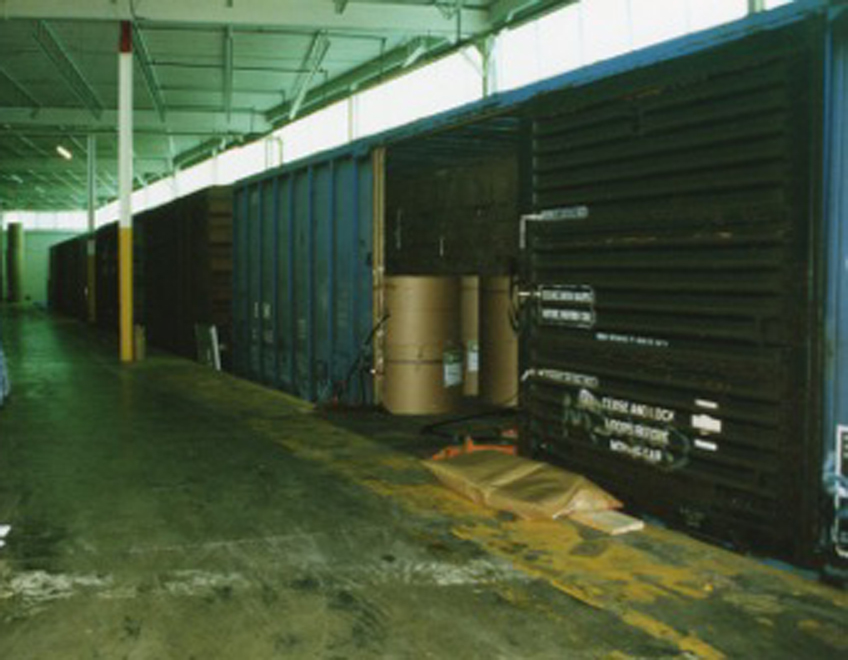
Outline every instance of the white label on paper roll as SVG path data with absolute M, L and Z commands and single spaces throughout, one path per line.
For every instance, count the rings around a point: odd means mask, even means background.
M 467 342 L 466 355 L 466 364 L 468 373 L 475 373 L 479 372 L 479 347 L 478 342 Z
M 449 388 L 463 384 L 463 359 L 461 351 L 450 350 L 444 352 L 443 356 L 444 378 L 444 386 Z

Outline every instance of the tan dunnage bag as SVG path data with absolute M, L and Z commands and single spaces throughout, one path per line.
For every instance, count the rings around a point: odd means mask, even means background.
M 620 502 L 584 477 L 552 466 L 543 464 L 536 470 L 512 482 L 499 486 L 490 494 L 488 505 L 495 509 L 510 511 L 525 519 L 547 519 L 569 516 L 573 514 L 611 509 L 622 507 Z
M 613 509 L 623 506 L 619 501 L 584 477 L 543 463 L 492 451 L 479 451 L 445 460 L 425 461 L 424 465 L 445 485 L 477 503 L 486 505 L 499 510 L 509 511 L 525 519 L 550 519 L 580 513 Z
M 448 459 L 424 461 L 424 465 L 446 486 L 479 504 L 487 504 L 492 490 L 498 486 L 515 480 L 537 469 L 537 463 L 499 452 L 489 451 L 477 451 Z

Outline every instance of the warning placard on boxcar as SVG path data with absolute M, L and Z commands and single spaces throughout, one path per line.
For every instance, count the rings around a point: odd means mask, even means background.
M 541 286 L 537 291 L 538 311 L 538 318 L 542 324 L 578 329 L 593 329 L 598 321 L 595 310 L 596 295 L 594 289 L 587 285 L 557 284 Z
M 631 400 L 581 389 L 576 393 L 569 391 L 563 394 L 563 437 L 569 441 L 587 441 L 599 446 L 606 446 L 611 452 L 667 469 L 678 469 L 688 462 L 691 448 L 691 439 L 674 425 L 677 414 L 672 409 L 650 403 Z

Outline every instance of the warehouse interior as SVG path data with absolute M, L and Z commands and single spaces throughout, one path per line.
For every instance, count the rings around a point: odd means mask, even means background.
M 848 3 L 823 0 L 220 0 L 204 3 L 151 0 L 0 0 L 0 658 L 608 658 L 839 657 L 848 651 L 848 347 L 848 202 L 843 179 L 848 167 Z

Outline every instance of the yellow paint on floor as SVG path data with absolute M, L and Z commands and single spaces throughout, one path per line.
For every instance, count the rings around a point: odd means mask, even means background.
M 309 414 L 310 405 L 244 381 L 210 375 L 201 379 L 196 369 L 173 370 L 168 377 L 180 388 L 189 389 L 207 404 L 223 401 L 248 416 L 251 429 L 284 447 L 295 456 L 322 464 L 326 469 L 385 498 L 390 498 L 414 515 L 448 517 L 458 538 L 473 542 L 494 556 L 509 560 L 518 569 L 549 584 L 585 605 L 604 611 L 659 640 L 672 643 L 683 652 L 707 659 L 724 657 L 723 653 L 691 631 L 679 630 L 656 617 L 658 603 L 674 608 L 715 597 L 722 591 L 737 595 L 744 590 L 736 581 L 758 575 L 781 585 L 788 593 L 813 595 L 840 608 L 848 608 L 848 595 L 679 534 L 650 526 L 638 533 L 644 542 L 637 548 L 624 537 L 587 536 L 579 526 L 568 521 L 537 522 L 500 520 L 495 512 L 473 504 L 434 482 L 414 457 L 396 451 Z M 772 602 L 765 612 L 763 602 L 745 609 L 744 598 L 735 605 L 751 613 L 752 626 L 764 614 L 778 614 Z M 834 637 L 812 621 L 804 621 L 798 629 L 820 637 Z M 652 554 L 651 547 L 664 549 L 661 554 Z
M 848 652 L 848 635 L 846 635 L 845 629 L 839 629 L 831 625 L 812 620 L 804 620 L 798 623 L 798 629 L 820 639 L 829 645 L 844 652 Z

